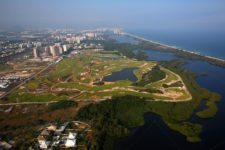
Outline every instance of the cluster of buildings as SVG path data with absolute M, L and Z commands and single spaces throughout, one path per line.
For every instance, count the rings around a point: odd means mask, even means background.
M 4 62 L 9 60 L 9 58 L 13 58 L 13 57 L 21 54 L 28 53 L 31 48 L 34 47 L 40 47 L 42 45 L 41 42 L 35 41 L 37 42 L 33 41 L 15 40 L 17 41 L 1 41 L 0 46 L 0 62 Z
M 11 49 L 1 50 L 0 53 L 0 60 L 1 58 L 5 58 L 15 55 L 20 54 L 26 51 L 24 50 L 26 49 L 17 48 L 15 49 Z
M 21 72 L 19 72 L 6 74 L 1 76 L 0 79 L 0 89 L 5 89 L 9 87 L 10 85 L 11 84 L 25 79 L 29 77 L 30 75 L 31 74 L 25 71 Z
M 64 54 L 65 54 L 73 50 L 92 49 L 103 49 L 103 46 L 100 44 L 88 43 L 81 43 L 81 41 L 88 40 L 98 40 L 102 39 L 101 34 L 93 32 L 86 32 L 84 33 L 74 34 L 56 35 L 52 35 L 52 39 L 53 37 L 58 42 L 44 46 L 37 46 L 33 48 L 33 58 L 36 59 L 41 59 L 44 61 L 50 61 L 56 59 L 54 58 L 58 58 Z
M 86 131 L 90 130 L 90 126 L 88 124 L 81 122 L 77 121 L 73 121 L 71 122 L 67 122 L 57 128 L 57 126 L 55 125 L 51 125 L 47 127 L 42 130 L 37 138 L 37 139 L 39 146 L 40 149 L 52 149 L 57 147 L 62 148 L 74 148 L 78 146 L 78 141 L 80 140 L 80 136 L 84 137 L 86 135 L 84 135 Z
M 72 32 L 68 32 L 64 30 L 58 30 L 36 31 L 29 31 L 17 32 L 3 33 L 3 37 L 0 43 L 0 62 L 5 62 L 9 60 L 8 58 L 12 59 L 12 57 L 18 54 L 28 54 L 28 56 L 32 50 L 32 58 L 36 59 L 47 60 L 45 58 L 49 57 L 51 58 L 55 58 L 68 51 L 74 49 L 96 48 L 100 49 L 104 48 L 98 44 L 90 44 L 82 43 L 82 41 L 89 40 L 104 40 L 104 34 L 109 31 L 117 34 L 121 33 L 120 29 L 113 29 L 99 28 L 101 29 L 89 30 L 85 30 L 78 33 Z M 6 58 L 2 60 L 1 58 Z
M 25 58 L 32 58 L 46 60 L 42 58 L 48 58 L 46 57 L 52 58 L 57 57 L 66 52 L 70 50 L 91 49 L 102 49 L 101 44 L 87 43 L 81 41 L 90 40 L 104 40 L 104 33 L 109 30 L 105 28 L 99 28 L 101 29 L 89 30 L 85 30 L 78 33 L 71 32 L 73 31 L 68 32 L 65 30 L 57 30 L 37 31 L 33 31 L 13 32 L 9 32 L 3 33 L 2 41 L 0 39 L 0 58 L 8 58 L 9 56 L 13 56 L 21 53 L 25 53 L 28 57 Z M 0 62 L 5 62 L 9 61 L 9 59 L 0 59 Z M 116 29 L 111 30 L 116 33 L 120 31 Z M 14 57 L 9 57 L 12 58 Z
M 44 47 L 44 52 L 41 56 L 41 48 L 39 47 L 34 47 L 33 50 L 33 55 L 34 59 L 47 58 L 57 58 L 62 55 L 62 54 L 67 52 L 69 48 L 69 45 L 64 44 L 64 45 L 59 44 L 61 43 L 57 43 L 54 45 Z
M 9 86 L 11 82 L 8 80 L 0 80 L 0 88 L 5 89 L 9 87 L 7 86 Z

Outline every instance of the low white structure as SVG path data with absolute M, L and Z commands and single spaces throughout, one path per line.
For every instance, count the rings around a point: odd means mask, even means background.
M 38 138 L 39 145 L 41 149 L 47 149 L 49 145 L 49 141 L 48 143 L 44 137 L 40 135 Z
M 12 145 L 11 145 L 5 141 L 0 141 L 0 148 L 1 150 L 4 149 L 5 150 L 13 148 L 12 147 Z
M 0 83 L 0 88 L 6 88 L 10 85 L 8 83 Z
M 72 133 L 70 132 L 67 138 L 65 145 L 67 148 L 71 147 L 75 147 L 76 145 L 76 139 L 77 133 Z
M 51 125 L 47 127 L 47 130 L 52 131 L 56 131 L 56 126 L 55 125 Z

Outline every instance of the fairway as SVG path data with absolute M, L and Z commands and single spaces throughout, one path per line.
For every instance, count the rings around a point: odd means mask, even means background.
M 11 94 L 9 96 L 10 101 L 24 102 L 25 101 L 37 102 L 42 101 L 42 97 L 36 95 L 42 95 L 45 97 L 45 101 L 55 101 L 68 99 L 78 101 L 95 100 L 93 101 L 103 100 L 118 96 L 130 95 L 144 97 L 150 100 L 174 102 L 191 100 L 192 97 L 180 76 L 169 70 L 158 65 L 157 62 L 149 61 L 138 61 L 135 59 L 130 59 L 123 56 L 116 51 L 97 51 L 85 50 L 78 54 L 64 59 L 59 63 L 45 75 L 38 76 L 33 80 L 29 81 L 25 86 L 15 91 Z M 137 79 L 136 83 L 128 80 L 120 80 L 113 82 L 107 82 L 103 81 L 103 77 L 110 75 L 114 72 L 120 71 L 126 68 L 133 68 L 133 67 L 137 68 L 133 72 Z M 158 73 L 165 74 L 162 79 L 157 77 L 157 74 L 154 74 L 153 70 L 158 70 Z M 153 78 L 151 79 L 145 79 L 147 78 Z M 36 98 L 31 98 L 33 96 Z

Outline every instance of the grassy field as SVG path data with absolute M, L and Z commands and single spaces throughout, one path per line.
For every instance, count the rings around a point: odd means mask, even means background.
M 79 55 L 75 55 L 69 58 L 65 58 L 52 69 L 44 76 L 38 76 L 33 80 L 29 82 L 21 89 L 19 89 L 11 94 L 8 98 L 12 101 L 21 101 L 19 102 L 28 101 L 55 101 L 67 98 L 67 99 L 80 100 L 91 100 L 106 99 L 115 96 L 121 96 L 128 95 L 144 97 L 148 98 L 150 100 L 177 100 L 182 101 L 182 99 L 187 99 L 191 97 L 186 88 L 176 87 L 163 87 L 163 84 L 169 85 L 179 81 L 185 86 L 182 80 L 178 75 L 167 69 L 162 67 L 158 67 L 157 62 L 145 61 L 139 61 L 121 56 L 117 51 L 103 51 L 97 52 L 96 51 L 82 51 Z M 137 81 L 134 83 L 128 80 L 121 80 L 109 83 L 102 81 L 104 77 L 118 71 L 128 68 L 131 68 L 136 67 L 133 74 L 137 77 Z M 161 78 L 157 78 L 160 72 L 165 74 L 165 77 Z M 159 72 L 154 75 L 153 71 L 157 65 Z M 162 93 L 153 92 L 152 88 L 161 92 Z M 148 82 L 153 81 L 145 84 L 146 78 L 147 77 L 149 78 Z M 71 93 L 68 95 L 62 95 L 63 91 L 65 93 Z M 142 86 L 138 85 L 140 81 L 144 85 Z M 73 90 L 79 93 L 72 94 Z
M 12 69 L 9 65 L 0 63 L 0 73 L 7 72 L 5 71 L 10 71 Z

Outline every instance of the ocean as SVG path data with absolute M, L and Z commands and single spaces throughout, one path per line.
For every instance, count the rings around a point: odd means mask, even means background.
M 173 31 L 175 32 L 169 31 L 162 31 L 134 30 L 127 30 L 126 32 L 146 38 L 151 40 L 178 47 L 187 50 L 200 53 L 202 54 L 211 56 L 223 59 L 225 59 L 225 31 Z

